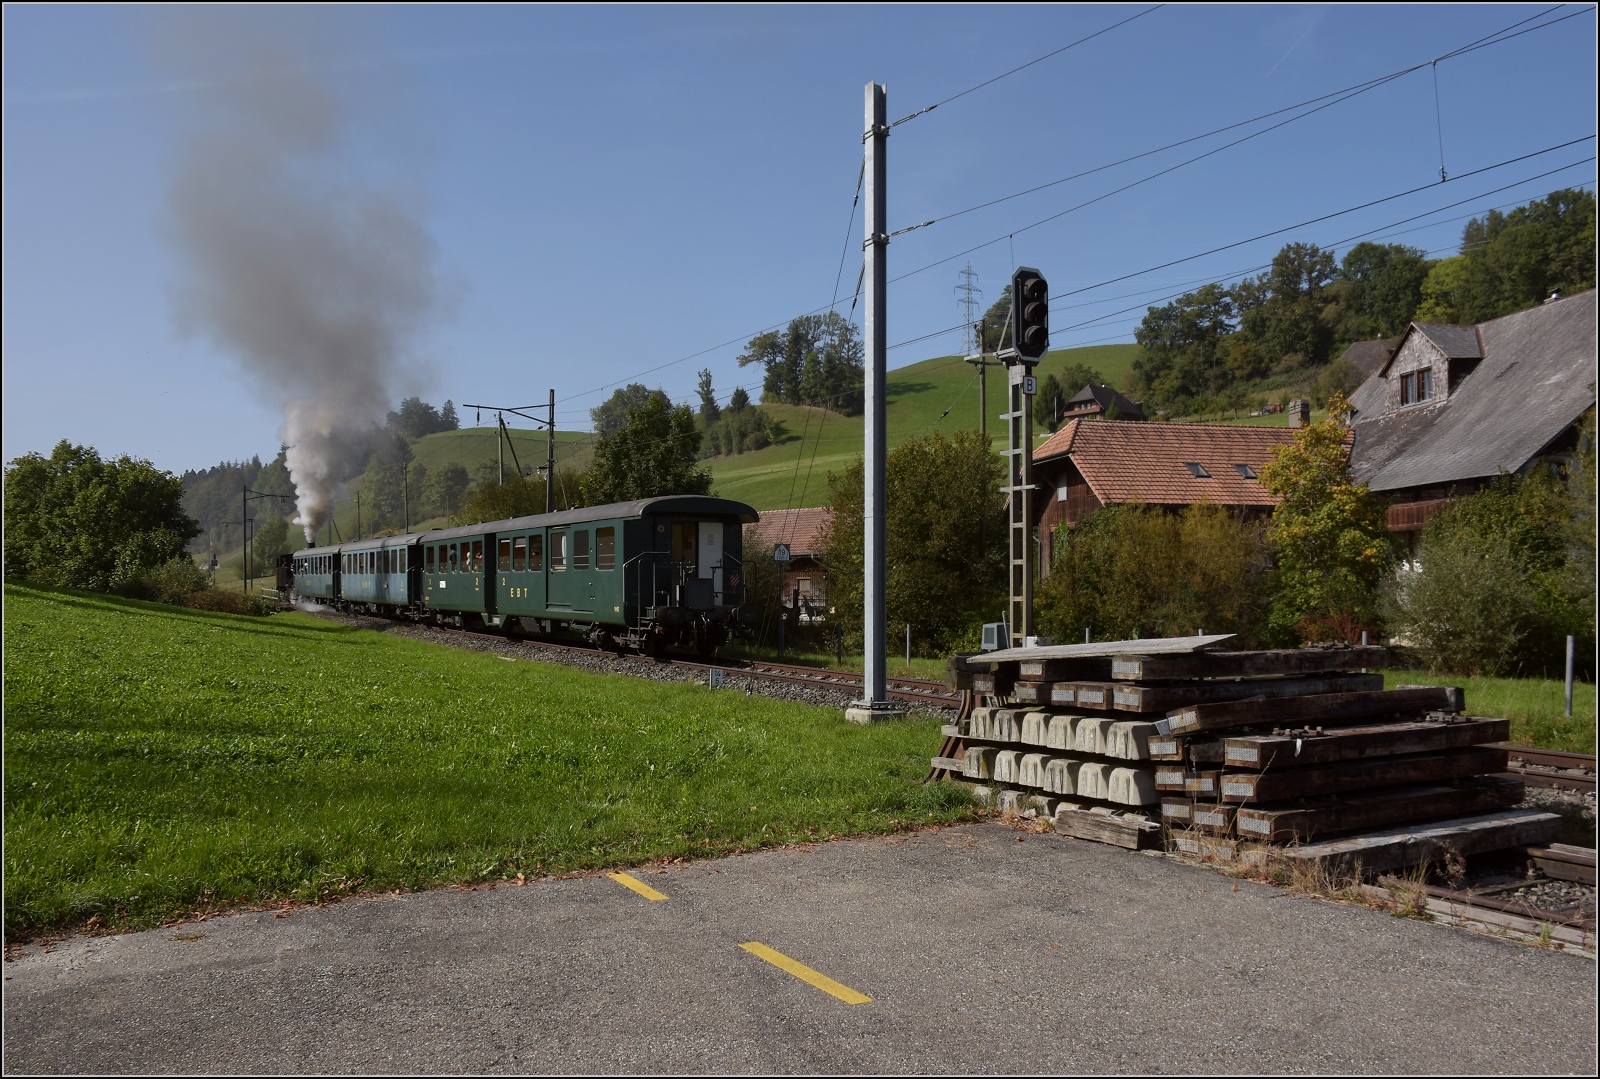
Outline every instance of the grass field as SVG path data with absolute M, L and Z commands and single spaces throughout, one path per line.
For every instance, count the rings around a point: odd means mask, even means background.
M 1459 686 L 1464 688 L 1467 712 L 1473 715 L 1511 719 L 1511 743 L 1531 747 L 1592 754 L 1596 752 L 1596 686 L 1591 683 L 1576 683 L 1574 689 L 1574 714 L 1570 719 L 1564 715 L 1564 684 L 1561 680 L 1470 677 L 1434 674 L 1418 670 L 1385 670 L 1385 688 L 1406 684 Z
M 686 684 L 660 683 L 498 658 L 335 625 L 298 613 L 256 619 L 204 613 L 89 594 L 5 585 L 5 931 L 8 937 L 87 923 L 134 928 L 198 908 L 541 874 L 729 852 L 825 836 L 890 831 L 905 822 L 963 818 L 971 803 L 957 787 L 919 785 L 939 733 L 932 719 L 855 728 L 834 711 Z

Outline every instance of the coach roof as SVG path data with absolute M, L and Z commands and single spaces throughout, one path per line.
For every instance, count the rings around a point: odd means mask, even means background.
M 636 519 L 651 513 L 681 514 L 686 516 L 736 513 L 742 523 L 751 523 L 759 519 L 757 512 L 746 504 L 710 496 L 678 495 L 656 497 L 606 505 L 577 508 L 428 532 L 416 537 L 426 542 L 481 536 L 489 532 L 514 531 L 585 524 L 594 521 L 621 519 Z

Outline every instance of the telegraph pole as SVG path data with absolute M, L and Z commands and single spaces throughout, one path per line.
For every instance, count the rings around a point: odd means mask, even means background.
M 986 322 L 981 320 L 973 325 L 972 330 L 976 343 L 973 354 L 966 356 L 964 361 L 975 365 L 980 371 L 980 432 L 987 446 L 987 366 L 998 365 L 998 360 L 991 360 L 985 352 L 983 340 L 986 329 Z
M 858 724 L 903 716 L 905 711 L 887 698 L 885 662 L 886 608 L 885 478 L 886 344 L 886 141 L 888 134 L 885 87 L 873 82 L 865 90 L 864 177 L 865 212 L 864 275 L 866 298 L 864 318 L 865 358 L 864 596 L 864 697 L 847 710 L 846 718 Z
M 500 482 L 503 483 L 503 446 L 510 443 L 509 429 L 504 426 L 503 413 L 510 413 L 535 424 L 546 426 L 548 436 L 547 441 L 546 513 L 553 512 L 553 494 L 555 455 L 555 390 L 551 388 L 548 397 L 548 419 L 530 414 L 531 410 L 539 406 L 533 405 L 510 407 L 465 403 L 462 408 L 493 409 L 497 414 L 497 451 L 500 455 Z M 515 461 L 520 475 L 520 461 Z M 514 460 L 516 456 L 513 444 L 512 449 Z

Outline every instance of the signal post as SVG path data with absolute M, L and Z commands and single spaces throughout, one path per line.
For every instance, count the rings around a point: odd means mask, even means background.
M 1034 369 L 1048 348 L 1048 284 L 1038 270 L 1021 266 L 1012 273 L 1012 302 L 1008 328 L 1013 344 L 997 353 L 1008 372 L 1008 444 L 1005 453 L 1008 459 L 1008 553 L 1009 597 L 1007 621 L 1010 647 L 1020 647 L 1035 634 L 1033 600 L 1036 562 L 1032 531 L 1034 487 L 1032 473 L 1033 401 L 1036 390 Z

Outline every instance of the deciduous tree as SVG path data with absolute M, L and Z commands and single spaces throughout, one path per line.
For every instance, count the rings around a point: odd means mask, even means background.
M 5 470 L 5 574 L 47 583 L 104 591 L 130 582 L 183 554 L 187 542 L 200 531 L 198 523 L 182 510 L 182 481 L 147 461 L 126 456 L 105 461 L 93 448 L 73 445 L 63 439 L 47 458 L 35 452 L 13 460 Z
M 1392 557 L 1391 536 L 1387 531 L 1385 509 L 1366 487 L 1355 482 L 1350 475 L 1348 430 L 1342 421 L 1348 414 L 1348 403 L 1337 393 L 1329 401 L 1329 418 L 1301 429 L 1290 445 L 1277 448 L 1260 471 L 1260 485 L 1279 498 L 1269 533 L 1276 561 L 1269 626 L 1274 637 L 1287 642 L 1345 639 L 1350 633 L 1377 626 L 1377 587 Z

